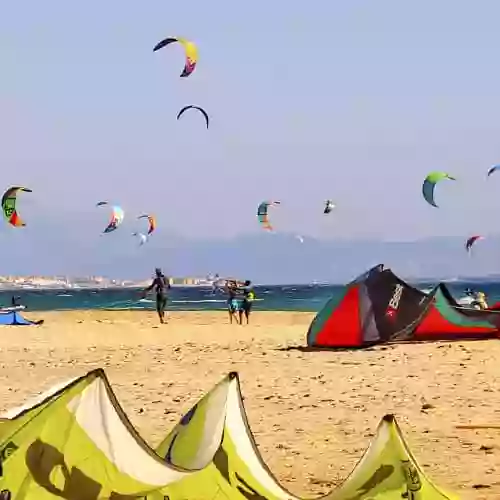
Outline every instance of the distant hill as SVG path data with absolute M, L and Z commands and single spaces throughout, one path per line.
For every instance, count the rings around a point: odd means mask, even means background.
M 178 275 L 201 275 L 208 271 L 229 275 L 247 276 L 261 283 L 298 283 L 315 281 L 344 283 L 373 265 L 382 263 L 394 269 L 396 273 L 409 279 L 423 281 L 450 280 L 466 280 L 472 277 L 493 280 L 500 279 L 500 237 L 494 237 L 477 245 L 475 253 L 470 257 L 463 248 L 463 238 L 436 238 L 412 242 L 342 241 L 330 241 L 307 239 L 302 244 L 292 235 L 266 235 L 241 236 L 228 241 L 181 242 L 169 251 L 172 266 Z
M 475 245 L 471 257 L 464 250 L 465 237 L 432 238 L 413 242 L 397 242 L 333 240 L 329 241 L 306 238 L 302 244 L 293 234 L 250 234 L 227 240 L 190 240 L 179 236 L 155 234 L 145 246 L 139 247 L 136 240 L 126 231 L 105 235 L 85 236 L 76 228 L 71 232 L 58 233 L 54 227 L 46 232 L 14 231 L 11 235 L 2 234 L 3 244 L 0 248 L 0 275 L 99 275 L 124 279 L 146 279 L 152 274 L 154 267 L 159 266 L 167 273 L 177 276 L 204 276 L 209 273 L 247 278 L 259 283 L 309 283 L 313 281 L 344 283 L 375 264 L 382 263 L 390 267 L 399 275 L 411 280 L 428 281 L 477 277 L 500 281 L 500 236 L 491 236 Z

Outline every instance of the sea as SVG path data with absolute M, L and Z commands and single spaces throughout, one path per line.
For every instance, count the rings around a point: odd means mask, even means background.
M 86 309 L 101 310 L 154 310 L 155 304 L 153 295 L 145 299 L 141 298 L 143 290 L 131 288 L 108 288 L 104 289 L 67 289 L 63 290 L 45 289 L 0 290 L 0 306 L 10 306 L 12 296 L 19 297 L 18 303 L 25 305 L 27 311 L 82 310 Z M 254 310 L 271 311 L 293 311 L 318 312 L 328 300 L 343 293 L 344 287 L 339 285 L 274 285 L 272 286 L 258 286 L 254 288 L 257 300 L 254 304 Z M 210 287 L 174 287 L 170 290 L 168 309 L 176 311 L 209 311 L 226 310 L 226 298 L 223 292 L 214 292 Z M 473 283 L 459 282 L 446 283 L 456 299 L 462 296 L 465 288 L 469 286 L 475 290 L 480 290 L 486 293 L 489 303 L 500 301 L 500 282 L 478 282 Z M 414 286 L 426 291 L 432 288 L 433 283 L 413 283 Z

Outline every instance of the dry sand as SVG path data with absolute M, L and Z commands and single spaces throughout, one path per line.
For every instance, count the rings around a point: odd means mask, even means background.
M 142 435 L 154 446 L 196 401 L 228 372 L 239 371 L 249 420 L 264 459 L 283 484 L 296 494 L 309 496 L 326 492 L 350 472 L 368 444 L 384 413 L 394 413 L 414 453 L 424 469 L 437 484 L 456 492 L 464 499 L 500 499 L 500 430 L 457 430 L 454 426 L 461 423 L 500 423 L 500 341 L 487 341 L 402 345 L 352 352 L 306 352 L 285 347 L 305 345 L 305 331 L 313 315 L 301 313 L 254 313 L 252 326 L 229 326 L 224 313 L 173 313 L 169 325 L 157 326 L 155 314 L 147 312 L 100 312 L 44 313 L 46 324 L 41 327 L 2 327 L 0 333 L 1 408 L 6 409 L 66 378 L 81 375 L 96 367 L 104 368 L 125 410 Z

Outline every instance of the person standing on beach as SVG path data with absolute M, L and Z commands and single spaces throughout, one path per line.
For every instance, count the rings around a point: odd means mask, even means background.
M 251 285 L 251 280 L 246 280 L 240 290 L 243 294 L 243 299 L 240 305 L 239 310 L 239 321 L 241 326 L 243 323 L 243 313 L 245 316 L 247 326 L 249 323 L 249 319 L 254 299 L 255 301 L 255 294 Z
M 144 296 L 150 291 L 154 288 L 156 295 L 156 307 L 159 318 L 161 324 L 165 323 L 166 308 L 168 299 L 167 296 L 167 291 L 171 288 L 169 280 L 165 277 L 160 268 L 155 268 L 155 276 L 152 283 L 145 291 Z
M 227 302 L 229 318 L 230 324 L 232 324 L 234 318 L 236 321 L 238 324 L 238 319 L 236 313 L 239 308 L 239 304 L 236 296 L 238 289 L 236 281 L 232 280 L 229 280 L 226 282 L 225 289 L 228 297 Z

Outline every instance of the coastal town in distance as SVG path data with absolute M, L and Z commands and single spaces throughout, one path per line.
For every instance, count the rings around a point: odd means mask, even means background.
M 0 290 L 19 289 L 60 289 L 94 289 L 117 288 L 145 288 L 151 284 L 151 278 L 143 280 L 122 280 L 99 276 L 78 277 L 58 276 L 14 276 L 0 276 Z M 500 274 L 491 274 L 477 277 L 471 276 L 439 276 L 427 277 L 403 276 L 407 281 L 417 284 L 431 284 L 439 282 L 450 283 L 496 283 L 500 282 Z M 169 277 L 170 286 L 193 287 L 211 287 L 222 279 L 217 276 L 209 275 L 205 277 Z M 338 285 L 343 283 L 312 280 L 308 285 Z
M 62 289 L 105 288 L 128 287 L 133 288 L 146 287 L 151 283 L 151 279 L 139 281 L 112 279 L 100 276 L 80 277 L 54 276 L 0 276 L 0 290 L 15 289 Z M 207 278 L 203 278 L 183 277 L 185 278 L 169 278 L 171 286 L 212 286 L 214 279 Z

